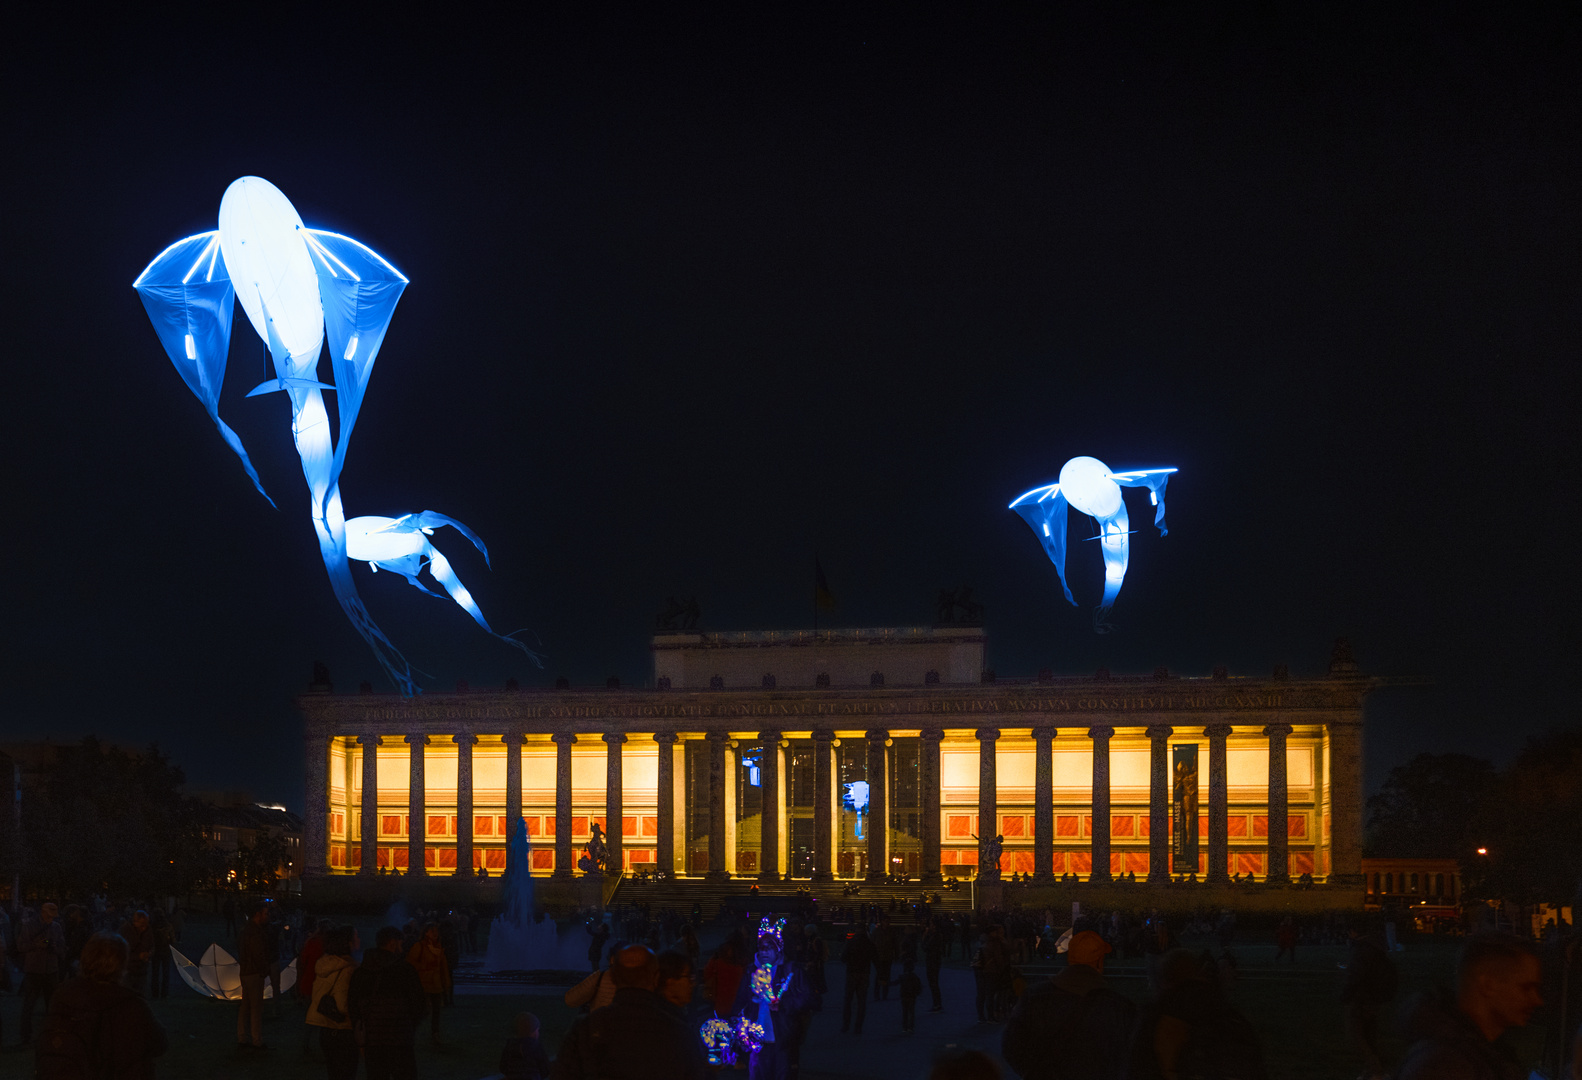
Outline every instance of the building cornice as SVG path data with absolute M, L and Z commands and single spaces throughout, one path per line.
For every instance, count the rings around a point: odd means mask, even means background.
M 1056 726 L 1081 729 L 1103 722 L 1131 727 L 1162 723 L 1184 726 L 1195 723 L 1360 723 L 1363 701 L 1380 682 L 1370 678 L 1283 680 L 1169 678 L 1162 680 L 1079 680 L 970 686 L 696 690 L 594 689 L 483 691 L 404 698 L 393 695 L 307 693 L 297 701 L 313 730 L 348 735 L 420 725 L 430 729 L 601 732 L 610 731 L 708 731 L 760 726 L 782 729 L 867 727 L 870 717 L 909 719 L 949 728 Z

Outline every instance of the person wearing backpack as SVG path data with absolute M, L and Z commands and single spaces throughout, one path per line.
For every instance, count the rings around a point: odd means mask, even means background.
M 359 1052 L 349 1010 L 350 983 L 357 967 L 352 955 L 355 943 L 355 932 L 351 926 L 341 926 L 323 934 L 323 952 L 315 963 L 313 989 L 305 1024 L 318 1029 L 320 1048 L 327 1066 L 329 1080 L 354 1080 L 358 1069 Z
M 1016 1073 L 1027 1080 L 1111 1080 L 1120 1076 L 1126 1060 L 1127 1040 L 1136 1015 L 1135 1004 L 1108 986 L 1102 974 L 1106 956 L 1113 950 L 1101 936 L 1090 929 L 1073 934 L 1066 955 L 1067 967 L 1051 979 L 1032 987 L 1022 996 L 1008 1022 L 1002 1040 L 1002 1056 Z
M 80 974 L 62 984 L 53 996 L 35 1050 L 35 1076 L 40 1080 L 92 1080 L 99 1077 L 114 1077 L 118 1080 L 153 1080 L 154 1062 L 168 1047 L 166 1036 L 144 999 L 123 984 L 130 949 L 118 934 L 96 933 L 85 943 L 80 960 Z

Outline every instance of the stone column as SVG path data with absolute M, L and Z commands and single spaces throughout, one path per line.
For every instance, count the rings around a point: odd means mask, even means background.
M 457 817 L 456 843 L 457 865 L 454 876 L 464 877 L 472 875 L 474 838 L 473 825 L 474 798 L 473 787 L 473 748 L 478 740 L 476 736 L 464 733 L 452 737 L 458 748 Z
M 882 728 L 866 731 L 867 749 L 867 777 L 869 792 L 866 880 L 871 883 L 883 883 L 888 873 L 888 819 L 886 743 L 890 733 Z
M 1205 880 L 1208 884 L 1221 885 L 1228 883 L 1228 790 L 1227 741 L 1233 729 L 1230 723 L 1216 723 L 1205 726 L 1204 733 L 1209 740 L 1208 828 L 1207 869 Z
M 1269 739 L 1268 810 L 1268 871 L 1266 881 L 1272 884 L 1289 883 L 1288 784 L 1286 750 L 1287 737 L 1293 730 L 1290 725 L 1277 723 L 1265 726 L 1264 733 Z
M 765 882 L 777 882 L 782 879 L 779 870 L 781 785 L 780 780 L 780 744 L 783 733 L 771 730 L 760 732 L 761 743 L 760 776 L 762 801 L 759 880 Z
M 920 879 L 923 884 L 937 884 L 943 881 L 940 868 L 941 828 L 940 750 L 943 730 L 924 728 L 920 734 L 921 838 L 922 858 Z
M 989 884 L 997 884 L 1000 879 L 1000 867 L 997 862 L 993 866 L 985 864 L 985 849 L 998 833 L 997 808 L 997 786 L 995 745 L 1000 733 L 998 729 L 980 728 L 975 732 L 980 744 L 980 762 L 978 796 L 979 836 L 979 852 L 978 879 Z
M 572 827 L 572 747 L 577 741 L 577 735 L 558 731 L 551 736 L 557 749 L 556 762 L 556 797 L 555 864 L 551 877 L 561 879 L 572 878 L 574 869 Z
M 813 735 L 814 745 L 814 841 L 812 881 L 824 882 L 833 881 L 832 865 L 833 831 L 832 811 L 833 791 L 833 748 L 835 737 L 833 731 L 815 731 Z
M 709 732 L 705 737 L 708 749 L 708 801 L 710 826 L 708 840 L 709 868 L 704 879 L 713 882 L 729 881 L 731 874 L 725 867 L 728 856 L 726 837 L 727 830 L 725 796 L 726 770 L 726 743 L 730 740 L 727 732 Z
M 331 741 L 329 737 L 310 733 L 305 741 L 306 810 L 303 831 L 303 865 L 301 869 L 302 876 L 315 876 L 329 873 L 328 846 L 328 815 L 330 811 L 328 775 L 328 752 Z
M 361 857 L 359 875 L 371 876 L 377 873 L 377 841 L 380 824 L 377 784 L 377 749 L 382 743 L 381 737 L 376 735 L 363 735 L 357 739 L 362 748 L 362 786 L 360 835 Z
M 608 872 L 619 873 L 624 869 L 623 843 L 624 833 L 622 820 L 623 804 L 622 744 L 628 739 L 621 733 L 605 733 L 602 737 L 607 746 L 607 767 L 605 808 L 606 824 L 606 843 L 609 853 Z
M 652 736 L 658 745 L 657 782 L 657 841 L 656 866 L 659 873 L 674 874 L 674 786 L 674 746 L 678 737 L 671 732 L 660 732 Z
M 1327 724 L 1330 743 L 1329 768 L 1331 828 L 1329 838 L 1331 859 L 1328 883 L 1358 888 L 1364 882 L 1360 864 L 1362 846 L 1364 797 L 1363 790 L 1362 725 L 1359 713 L 1343 715 Z M 1322 821 L 1317 826 L 1322 837 Z
M 426 828 L 425 749 L 428 742 L 428 735 L 406 735 L 405 740 L 409 745 L 408 869 L 408 875 L 425 875 Z
M 1172 880 L 1170 863 L 1171 779 L 1168 740 L 1174 729 L 1166 725 L 1153 725 L 1145 729 L 1150 741 L 1150 799 L 1149 814 L 1150 830 L 1148 883 L 1153 884 L 1168 884 Z
M 1110 778 L 1109 743 L 1116 730 L 1110 726 L 1099 725 L 1089 728 L 1088 733 L 1093 745 L 1091 798 L 1093 823 L 1091 840 L 1092 862 L 1090 881 L 1098 883 L 1111 881 L 1110 861 L 1111 849 Z
M 503 736 L 506 758 L 506 792 L 505 817 L 506 827 L 505 838 L 507 846 L 507 872 L 510 868 L 510 842 L 516 830 L 523 827 L 522 816 L 522 767 L 521 756 L 524 738 L 520 732 L 508 732 Z
M 1053 866 L 1054 838 L 1053 788 L 1052 781 L 1052 744 L 1057 732 L 1054 726 L 1038 726 L 1032 732 L 1035 742 L 1034 870 L 1034 880 L 1039 883 L 1052 883 L 1054 879 Z

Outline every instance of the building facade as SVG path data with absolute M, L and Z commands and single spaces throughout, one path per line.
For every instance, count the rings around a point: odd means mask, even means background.
M 303 697 L 309 806 L 304 823 L 304 874 L 496 875 L 504 871 L 508 823 L 525 820 L 534 874 L 569 877 L 596 824 L 607 834 L 611 865 L 719 880 L 880 879 L 897 871 L 927 883 L 948 876 L 1026 874 L 1037 880 L 1227 881 L 1232 875 L 1276 883 L 1310 874 L 1315 881 L 1361 887 L 1363 702 L 1373 684 L 1339 653 L 1326 679 L 1169 676 L 997 679 L 983 669 L 983 632 L 970 627 L 870 630 L 656 635 L 653 687 L 459 692 L 409 699 L 377 694 L 336 695 L 325 686 Z M 1186 795 L 1179 779 L 1184 755 L 1201 778 Z M 1176 843 L 1177 823 L 1196 820 L 1197 844 Z

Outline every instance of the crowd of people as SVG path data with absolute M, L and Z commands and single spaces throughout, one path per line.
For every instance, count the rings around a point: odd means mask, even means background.
M 1451 995 L 1422 994 L 1404 1006 L 1413 1043 L 1403 1060 L 1391 1060 L 1383 1034 L 1401 1008 L 1395 964 L 1381 925 L 1341 914 L 1244 927 L 1225 909 L 1168 917 L 1155 910 L 1087 912 L 1065 927 L 1050 912 L 1021 908 L 944 912 L 934 903 L 889 901 L 803 907 L 779 919 L 725 906 L 706 928 L 700 910 L 629 905 L 581 912 L 590 972 L 564 995 L 580 1016 L 557 1046 L 544 1045 L 537 1017 L 523 1012 L 501 1036 L 499 1068 L 506 1080 L 701 1078 L 743 1064 L 750 1080 L 795 1080 L 814 1018 L 828 1006 L 831 1031 L 837 994 L 841 1034 L 857 1038 L 881 1016 L 883 1033 L 914 1034 L 920 1009 L 944 1011 L 941 969 L 954 958 L 971 970 L 977 1021 L 1001 1025 L 1001 1056 L 1023 1080 L 1266 1077 L 1260 1033 L 1232 1002 L 1239 949 L 1250 939 L 1274 943 L 1281 964 L 1304 946 L 1347 944 L 1342 1004 L 1347 1038 L 1367 1080 L 1457 1077 L 1497 1080 L 1516 1075 L 1499 1036 L 1526 1023 L 1542 1000 L 1540 950 L 1569 942 L 1569 926 L 1550 927 L 1539 944 L 1493 932 L 1468 938 Z M 238 1054 L 262 1049 L 265 988 L 273 984 L 277 1011 L 289 991 L 305 1015 L 304 1048 L 313 1045 L 330 1080 L 395 1080 L 417 1076 L 416 1043 L 426 1025 L 431 1042 L 446 1045 L 442 1021 L 463 956 L 480 951 L 483 917 L 472 910 L 403 912 L 364 942 L 353 927 L 266 902 L 221 909 L 234 934 L 242 993 L 236 1007 Z M 172 903 L 92 900 L 75 905 L 45 903 L 0 915 L 0 940 L 20 976 L 20 1040 L 35 1047 L 38 1077 L 151 1076 L 168 1042 L 148 1002 L 169 992 L 169 945 L 180 942 L 186 913 Z M 987 1080 L 1000 1074 L 991 1058 L 964 1052 L 942 1057 L 934 1074 L 944 1080 Z M 1108 961 L 1141 959 L 1126 972 L 1146 977 L 1145 995 L 1122 994 L 1104 973 Z M 297 984 L 282 988 L 281 973 L 295 961 Z M 703 960 L 700 932 L 721 942 Z M 709 1024 L 736 1032 L 711 1045 Z M 1035 980 L 1027 971 L 1054 965 L 1059 974 Z

